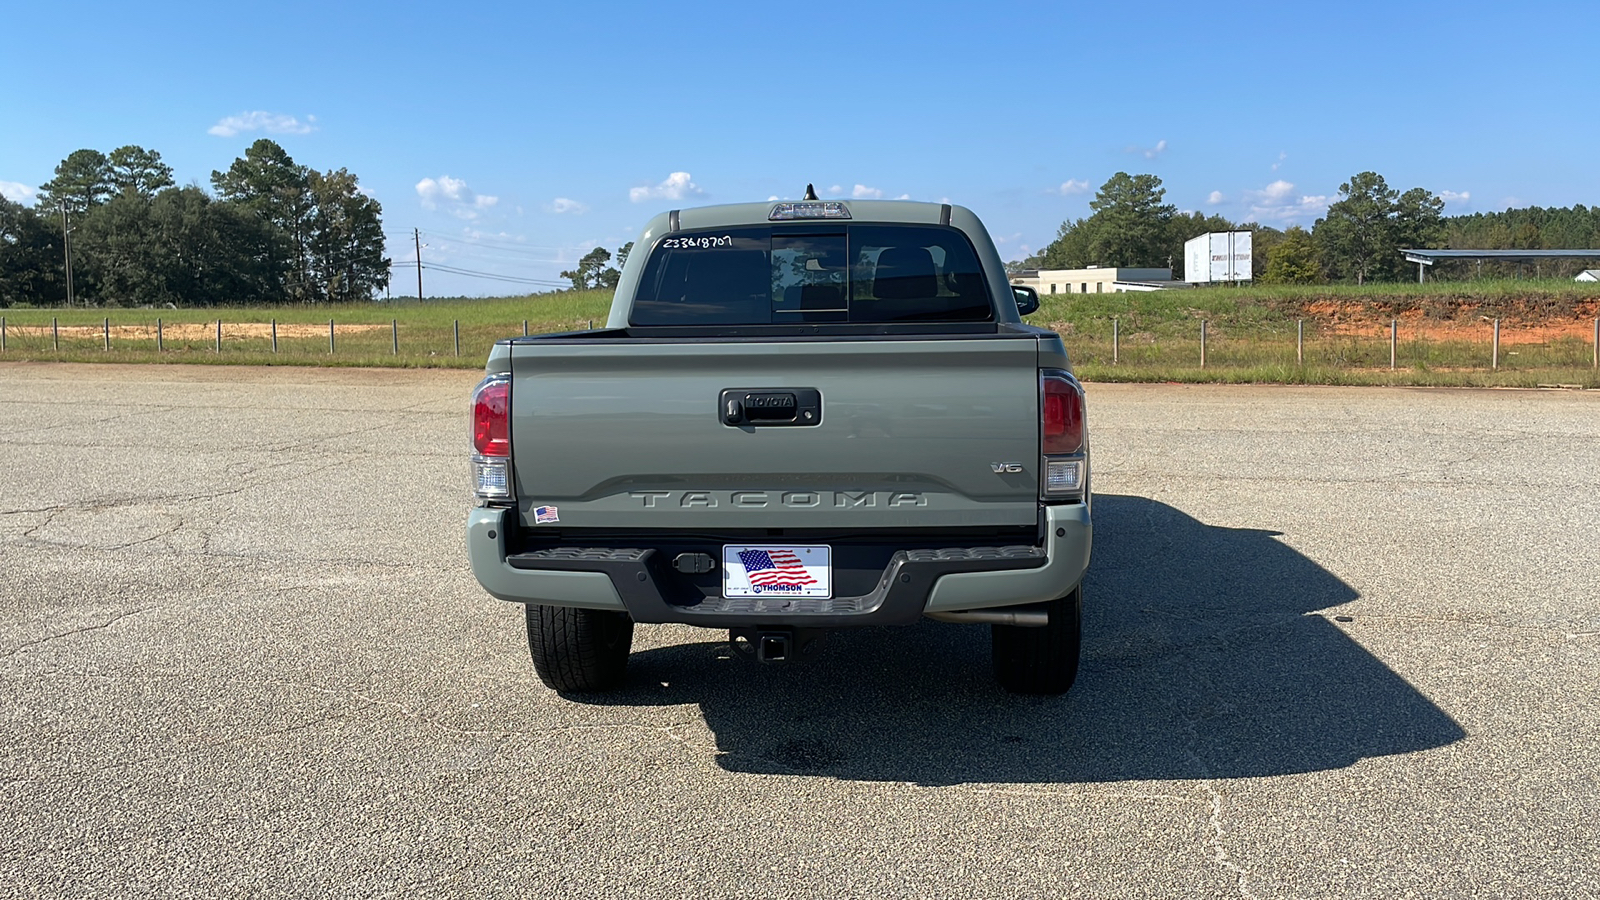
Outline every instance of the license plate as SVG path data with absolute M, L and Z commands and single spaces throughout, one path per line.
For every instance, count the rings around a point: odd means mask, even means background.
M 828 546 L 760 545 L 725 545 L 723 549 L 723 585 L 725 598 L 786 597 L 827 599 L 831 597 L 831 552 Z

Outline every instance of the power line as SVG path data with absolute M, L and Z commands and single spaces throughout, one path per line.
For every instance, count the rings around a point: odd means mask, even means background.
M 475 238 L 470 240 L 429 231 L 430 238 L 434 238 L 475 246 L 495 247 L 499 249 L 506 249 L 520 251 L 539 251 L 576 252 L 577 248 L 530 245 L 494 239 Z
M 430 268 L 455 274 L 473 277 L 541 286 L 568 286 L 567 282 L 511 276 L 441 265 L 433 264 Z
M 466 276 L 541 286 L 566 287 L 569 282 L 511 276 L 468 269 L 435 263 L 429 263 L 424 266 L 428 269 Z M 390 268 L 407 268 L 416 267 L 418 263 L 410 262 L 393 262 Z

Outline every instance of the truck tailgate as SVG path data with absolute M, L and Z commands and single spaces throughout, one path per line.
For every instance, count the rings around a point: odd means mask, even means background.
M 795 339 L 590 339 L 517 341 L 512 344 L 512 446 L 515 486 L 524 523 L 530 527 L 589 528 L 614 530 L 847 529 L 1030 525 L 1037 521 L 1039 422 L 1034 336 L 1002 333 L 955 338 Z M 720 394 L 731 389 L 817 389 L 821 395 L 820 425 L 787 427 L 727 425 L 721 418 Z

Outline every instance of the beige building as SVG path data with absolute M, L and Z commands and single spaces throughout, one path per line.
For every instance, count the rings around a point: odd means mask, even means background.
M 1034 288 L 1041 296 L 1065 293 L 1112 293 L 1136 291 L 1148 291 L 1188 287 L 1185 283 L 1172 281 L 1172 270 L 1167 268 L 1089 267 L 1081 269 L 1048 269 L 1026 270 L 1010 276 L 1010 282 L 1015 285 Z

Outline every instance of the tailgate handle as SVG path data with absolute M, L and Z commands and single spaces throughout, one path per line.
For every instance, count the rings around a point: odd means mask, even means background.
M 727 426 L 744 428 L 782 426 L 815 426 L 821 423 L 821 392 L 813 388 L 730 388 L 720 391 L 718 406 L 720 419 Z

